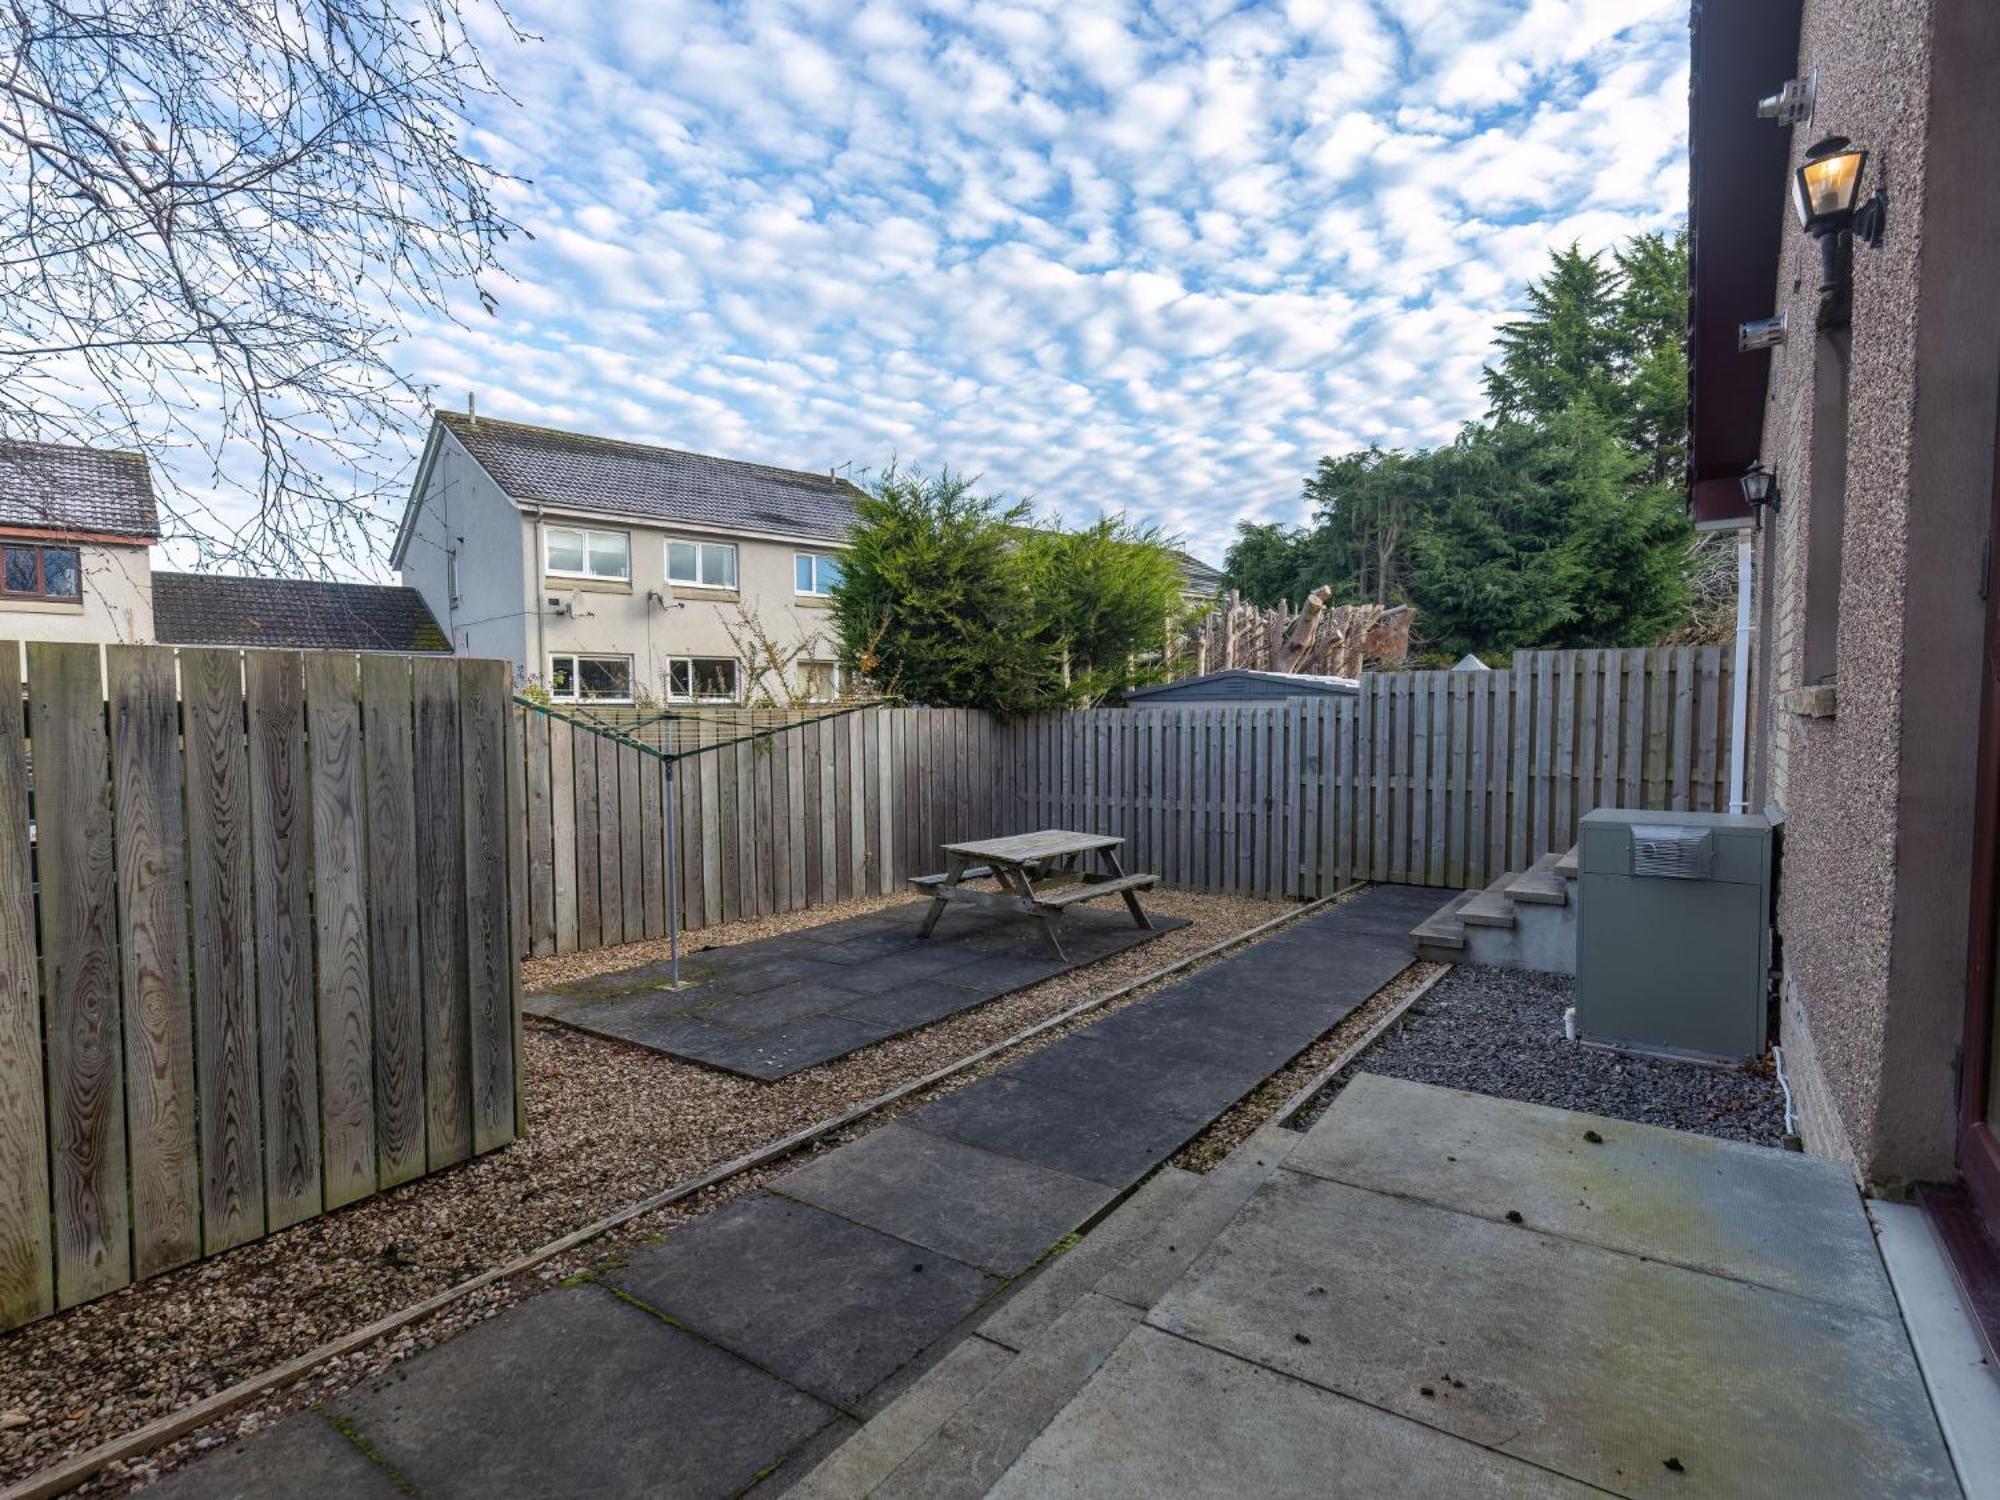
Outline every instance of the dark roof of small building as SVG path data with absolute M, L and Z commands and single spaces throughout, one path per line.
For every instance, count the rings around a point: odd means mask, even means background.
M 1201 701 L 1262 701 L 1294 696 L 1353 695 L 1359 691 L 1356 680 L 1328 675 L 1283 673 L 1249 668 L 1229 668 L 1129 691 L 1125 696 L 1128 702 L 1147 701 L 1158 704 L 1176 700 Z
M 160 643 L 305 649 L 449 653 L 452 646 L 420 594 L 411 587 L 302 580 L 157 572 L 153 574 L 155 636 Z
M 643 519 L 828 540 L 842 539 L 853 524 L 859 491 L 847 481 L 824 475 L 453 412 L 437 412 L 435 420 L 454 435 L 509 496 L 519 503 L 625 515 Z
M 123 537 L 149 542 L 158 538 L 157 513 L 147 459 L 140 453 L 23 441 L 0 441 L 0 526 Z
M 1222 571 L 1181 549 L 1170 547 L 1169 552 L 1181 569 L 1185 581 L 1191 590 L 1207 593 L 1219 591 L 1223 578 Z

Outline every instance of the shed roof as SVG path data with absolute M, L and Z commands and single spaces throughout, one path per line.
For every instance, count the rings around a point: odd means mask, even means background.
M 155 636 L 161 643 L 302 649 L 450 653 L 452 646 L 420 594 L 410 587 L 306 580 L 154 572 L 153 577 Z
M 126 451 L 20 441 L 0 441 L 0 525 L 65 533 L 85 533 L 151 542 L 159 536 L 157 513 L 146 456 Z
M 854 521 L 860 490 L 837 477 L 454 412 L 438 412 L 434 416 L 517 503 L 632 516 L 638 518 L 833 541 L 843 539 Z
M 1246 668 L 1230 668 L 1133 690 L 1125 694 L 1127 701 L 1144 700 L 1158 701 L 1178 697 L 1249 697 L 1350 695 L 1359 691 L 1356 679 L 1320 674 L 1298 674 Z

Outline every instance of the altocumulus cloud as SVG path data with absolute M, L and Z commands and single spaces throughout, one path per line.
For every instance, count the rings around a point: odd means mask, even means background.
M 1686 0 L 1312 0 L 1266 5 L 1078 0 L 761 0 L 739 6 L 644 0 L 596 6 L 529 0 L 515 11 L 534 43 L 486 27 L 490 63 L 516 104 L 482 111 L 472 145 L 521 179 L 508 202 L 536 239 L 516 245 L 498 316 L 427 325 L 403 352 L 409 370 L 448 402 L 476 389 L 484 411 L 803 467 L 953 464 L 1074 519 L 1126 508 L 1219 555 L 1237 518 L 1297 519 L 1300 481 L 1322 452 L 1444 439 L 1480 408 L 1478 375 L 1494 330 L 1555 244 L 1598 246 L 1676 221 L 1685 199 Z

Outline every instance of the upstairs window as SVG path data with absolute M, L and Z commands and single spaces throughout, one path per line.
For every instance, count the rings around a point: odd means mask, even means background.
M 628 656 L 558 654 L 550 657 L 550 697 L 557 702 L 597 702 L 628 703 L 632 701 L 632 659 Z
M 0 597 L 74 602 L 80 600 L 80 577 L 79 554 L 75 548 L 26 545 L 7 545 L 0 549 Z
M 682 701 L 732 703 L 738 701 L 738 663 L 732 659 L 690 658 L 677 657 L 668 659 L 666 681 L 668 699 Z
M 630 582 L 630 536 L 625 532 L 549 526 L 545 532 L 545 575 L 553 577 L 571 577 L 620 582 Z
M 667 545 L 667 575 L 669 583 L 691 587 L 733 589 L 737 588 L 737 548 L 732 544 L 700 542 L 670 541 Z
M 830 554 L 800 552 L 795 554 L 795 592 L 800 595 L 823 597 L 829 596 L 842 577 L 839 558 Z

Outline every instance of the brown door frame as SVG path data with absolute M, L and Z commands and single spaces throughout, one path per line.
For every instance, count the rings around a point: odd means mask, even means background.
M 2000 537 L 2000 462 L 1996 462 L 1987 543 L 1986 625 L 1982 657 L 1980 725 L 1975 798 L 1975 845 L 1972 875 L 1965 1021 L 1960 1066 L 1957 1160 L 1976 1211 L 1996 1240 L 2000 1238 L 2000 1142 L 1989 1119 L 1989 1102 L 2000 1081 L 1992 1076 L 1996 964 L 2000 964 L 2000 588 L 1994 587 L 1992 551 Z M 2000 408 L 1996 408 L 1996 442 L 2000 442 Z

